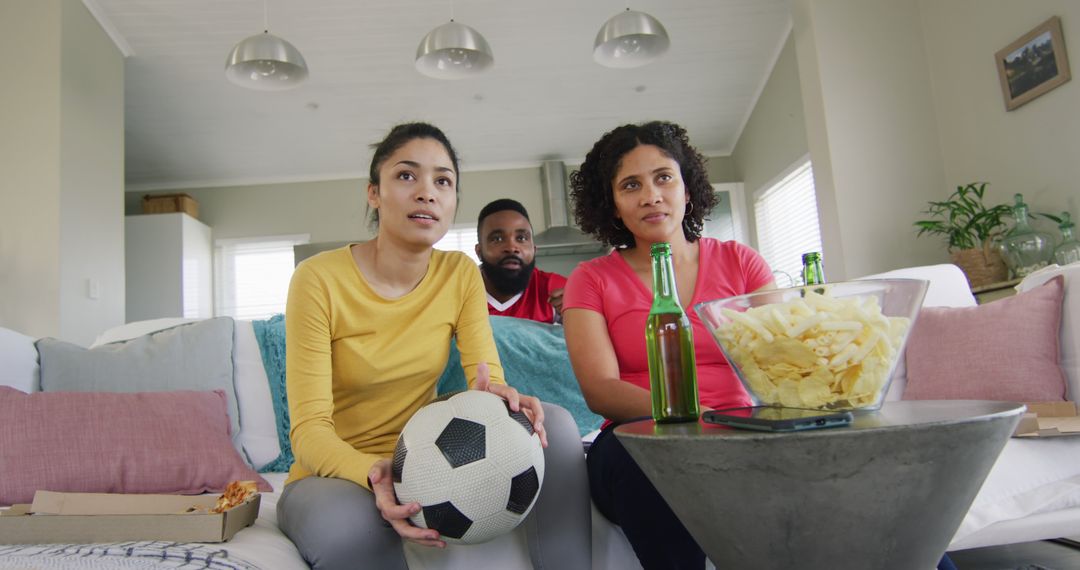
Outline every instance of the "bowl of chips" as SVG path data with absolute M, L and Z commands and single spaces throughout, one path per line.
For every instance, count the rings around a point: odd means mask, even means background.
M 756 405 L 763 405 L 836 410 L 876 410 L 882 405 L 894 371 L 926 292 L 928 281 L 908 279 L 880 279 L 832 283 L 766 291 L 698 303 L 694 308 L 711 333 Z

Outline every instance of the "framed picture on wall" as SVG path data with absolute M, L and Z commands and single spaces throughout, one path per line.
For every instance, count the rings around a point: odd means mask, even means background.
M 995 58 L 1006 108 L 1010 111 L 1036 98 L 1070 80 L 1071 76 L 1062 31 L 1061 21 L 1059 17 L 1053 16 L 996 53 Z

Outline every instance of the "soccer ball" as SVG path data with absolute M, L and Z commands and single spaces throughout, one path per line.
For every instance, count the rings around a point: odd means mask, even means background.
M 409 519 L 416 526 L 438 530 L 443 540 L 452 543 L 474 544 L 487 541 L 513 529 L 527 516 L 538 496 L 544 475 L 544 457 L 539 438 L 523 411 L 513 412 L 502 398 L 487 392 L 471 390 L 442 397 L 417 411 L 405 426 L 397 442 L 392 463 L 394 488 L 400 503 L 418 502 L 423 508 Z

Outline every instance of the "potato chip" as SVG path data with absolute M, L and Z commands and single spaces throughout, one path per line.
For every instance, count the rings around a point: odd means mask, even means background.
M 876 296 L 832 298 L 826 289 L 825 294 L 807 290 L 804 297 L 785 302 L 748 308 L 744 312 L 723 308 L 721 313 L 729 320 L 715 329 L 716 338 L 739 369 L 744 379 L 763 404 L 795 407 L 846 408 L 866 406 L 875 402 L 886 383 L 891 364 L 910 325 L 909 318 L 884 316 Z

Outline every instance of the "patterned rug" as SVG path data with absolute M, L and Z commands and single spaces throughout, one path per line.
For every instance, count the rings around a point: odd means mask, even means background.
M 141 541 L 104 544 L 83 545 L 67 544 L 29 545 L 0 545 L 0 569 L 128 569 L 157 569 L 258 570 L 256 566 L 231 556 L 228 551 L 219 545 L 191 543 L 177 543 L 161 541 Z

